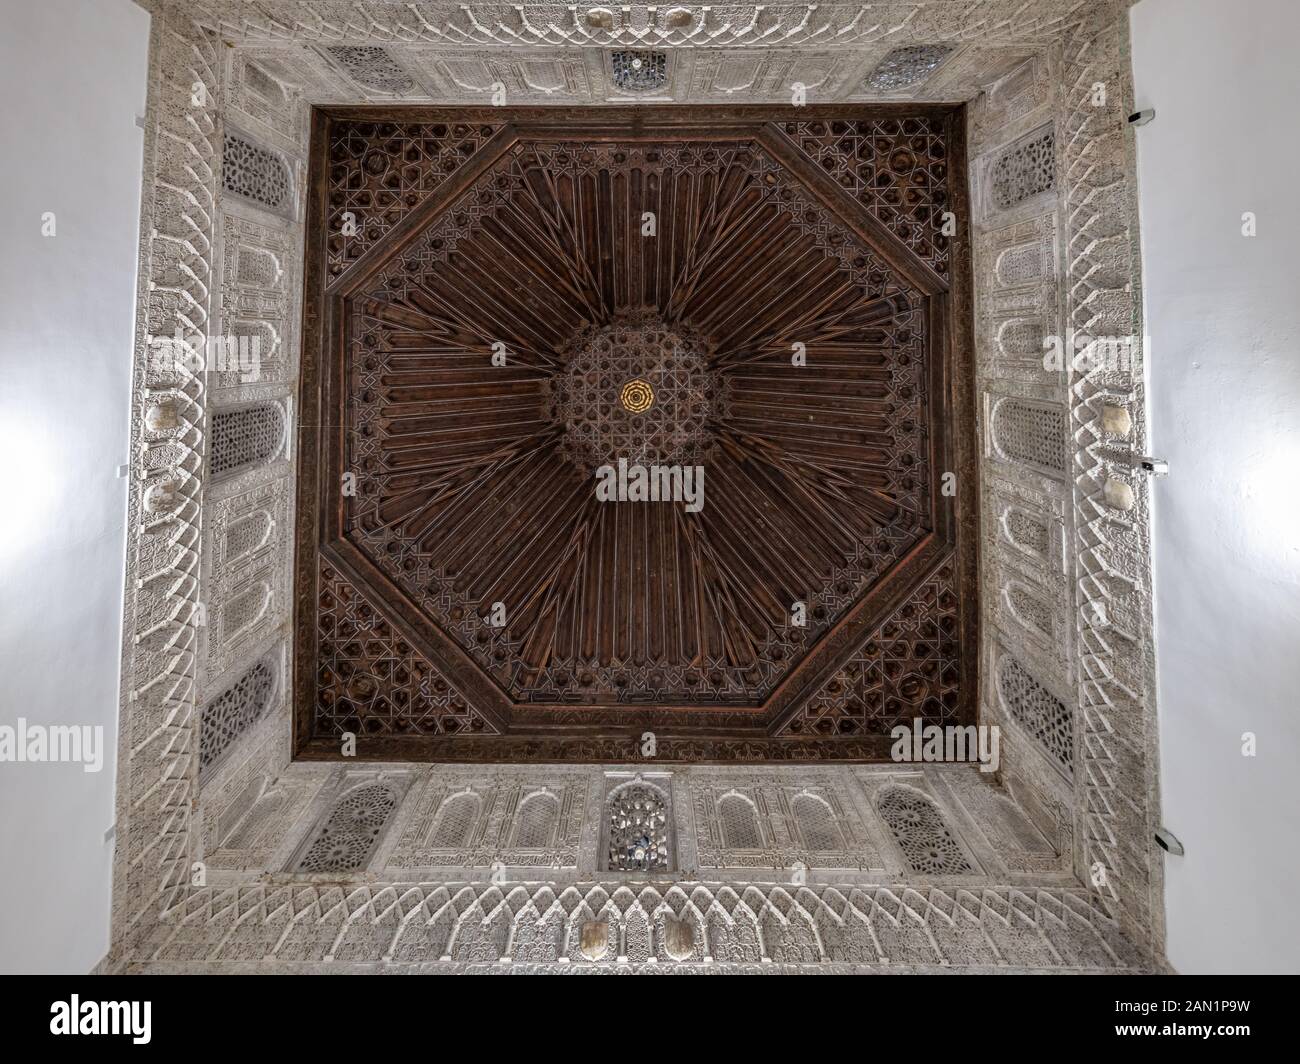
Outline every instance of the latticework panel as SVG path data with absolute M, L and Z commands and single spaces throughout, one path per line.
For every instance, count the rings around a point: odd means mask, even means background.
M 890 830 L 914 872 L 930 875 L 949 875 L 969 873 L 974 871 L 960 845 L 949 830 L 940 812 L 930 799 L 912 788 L 888 786 L 881 789 L 876 798 L 876 809 Z
M 993 204 L 998 209 L 1009 209 L 1041 193 L 1055 188 L 1055 138 L 1053 129 L 1049 128 L 1033 134 L 1010 147 L 993 162 L 990 175 L 990 188 Z
M 844 843 L 833 812 L 825 801 L 813 795 L 799 795 L 792 800 L 792 809 L 802 845 L 810 851 L 817 852 L 837 851 L 843 849 Z
M 728 849 L 759 849 L 763 843 L 756 812 L 751 802 L 740 795 L 722 796 L 718 803 L 718 815 L 720 823 L 723 843 Z
M 268 707 L 275 688 L 275 673 L 270 663 L 264 660 L 258 662 L 233 685 L 205 706 L 201 714 L 200 731 L 200 770 L 207 773 L 248 728 L 261 719 Z
M 629 783 L 616 788 L 610 795 L 606 813 L 608 838 L 607 869 L 613 871 L 637 871 L 652 872 L 665 871 L 671 868 L 670 827 L 668 819 L 668 804 L 663 794 L 655 787 L 639 783 Z
M 295 870 L 302 873 L 355 872 L 366 864 L 384 827 L 397 805 L 397 796 L 392 787 L 383 783 L 373 783 L 356 788 L 338 799 L 297 863 Z
M 1074 755 L 1075 747 L 1072 714 L 1062 701 L 1054 696 L 1035 680 L 1014 658 L 1004 655 L 997 666 L 997 681 L 999 696 L 1014 720 L 1032 736 L 1055 763 L 1069 775 L 1073 774 Z
M 445 800 L 439 812 L 430 840 L 430 846 L 440 849 L 458 849 L 468 845 L 479 822 L 482 809 L 482 799 L 475 793 L 460 793 L 452 796 Z
M 416 86 L 414 80 L 391 56 L 385 48 L 374 46 L 358 46 L 337 45 L 326 47 L 325 51 L 343 67 L 353 79 L 361 85 L 379 92 L 399 95 L 413 90 Z
M 284 441 L 285 429 L 283 408 L 277 403 L 265 403 L 237 409 L 216 411 L 211 417 L 209 472 L 214 478 L 230 476 L 275 457 L 280 453 Z
M 931 44 L 927 45 L 911 45 L 891 50 L 866 77 L 866 85 L 870 88 L 886 92 L 893 92 L 913 86 L 923 81 L 933 73 L 953 51 L 953 46 Z
M 992 430 L 994 443 L 998 451 L 1009 460 L 1021 462 L 1058 476 L 1066 474 L 1066 444 L 1065 437 L 1067 412 L 1064 407 L 1011 399 L 1001 399 L 994 408 Z
M 527 796 L 518 811 L 515 832 L 515 845 L 520 848 L 533 849 L 550 847 L 554 842 L 560 814 L 560 802 L 556 796 L 544 793 Z
M 225 191 L 242 197 L 273 211 L 282 212 L 291 205 L 292 180 L 284 160 L 276 153 L 251 141 L 240 134 L 227 130 L 224 137 L 222 159 L 222 184 Z

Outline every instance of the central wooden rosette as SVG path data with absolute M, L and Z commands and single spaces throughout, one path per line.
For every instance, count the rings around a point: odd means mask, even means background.
M 684 325 L 668 323 L 655 312 L 622 314 L 609 324 L 583 327 L 568 346 L 565 370 L 554 380 L 558 417 L 565 427 L 565 450 L 571 461 L 586 473 L 624 458 L 629 464 L 700 464 L 711 443 L 710 421 L 714 416 L 719 389 L 708 367 L 707 343 Z

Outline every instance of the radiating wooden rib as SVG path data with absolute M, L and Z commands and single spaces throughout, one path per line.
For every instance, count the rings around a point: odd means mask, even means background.
M 485 279 L 478 287 L 467 289 L 463 287 L 473 274 L 467 268 L 461 275 L 448 271 L 436 279 L 436 283 L 448 291 L 437 291 L 424 282 L 413 286 L 412 299 L 423 297 L 430 300 L 449 320 L 465 321 L 473 330 L 477 346 L 489 352 L 494 341 L 506 341 L 517 350 L 531 352 L 535 359 L 553 369 L 558 365 L 550 354 L 561 334 L 554 325 L 533 315 L 529 321 L 529 310 L 517 307 L 512 311 L 506 311 L 504 302 L 517 300 L 517 293 L 499 299 L 489 294 L 489 286 Z M 498 315 L 487 321 L 472 319 L 461 310 L 467 306 L 474 306 L 476 316 L 493 307 L 498 308 Z
M 593 509 L 596 503 L 590 498 L 578 515 L 562 556 L 551 572 L 522 603 L 517 612 L 527 637 L 521 655 L 527 663 L 536 668 L 543 668 L 554 654 L 560 616 L 573 596 L 595 519 Z M 536 618 L 530 621 L 530 614 Z
M 435 533 L 454 517 L 456 506 L 466 501 L 479 489 L 503 469 L 520 462 L 525 462 L 553 444 L 554 428 L 547 432 L 483 454 L 457 464 L 442 474 L 435 469 L 427 471 L 434 474 L 419 481 L 421 486 L 437 493 L 436 503 L 446 504 L 441 512 L 433 515 L 431 508 L 426 510 L 430 517 L 427 521 L 408 521 L 408 531 L 426 551 L 433 545 Z M 411 470 L 412 474 L 423 470 Z
M 828 293 L 832 294 L 843 285 L 843 274 L 834 268 L 811 243 L 791 245 L 784 259 L 764 264 L 745 287 L 743 297 L 732 301 L 729 314 L 715 319 L 713 330 L 717 346 L 722 347 L 757 341 L 764 336 L 776 334 L 789 320 L 789 304 L 792 292 L 799 292 L 801 303 L 817 305 Z
M 707 327 L 717 347 L 725 349 L 743 343 L 745 338 L 752 333 L 754 323 L 750 317 L 756 305 L 771 299 L 772 295 L 783 290 L 787 293 L 797 288 L 802 268 L 816 269 L 819 258 L 816 249 L 805 246 L 796 252 L 789 250 L 784 258 L 772 264 L 770 270 L 765 270 L 757 277 L 751 279 L 739 296 L 723 302 L 716 313 L 709 317 Z
M 442 555 L 444 569 L 465 577 L 469 592 L 482 583 L 482 574 L 490 571 L 494 562 L 516 546 L 516 541 L 510 534 L 510 525 L 501 519 L 502 509 L 510 502 L 517 511 L 529 513 L 547 497 L 536 489 L 544 477 L 555 472 L 553 448 L 540 448 L 530 455 L 528 462 L 515 464 L 507 471 L 503 468 L 494 475 L 494 483 L 476 485 L 476 490 L 464 497 L 438 527 L 438 540 L 433 540 L 433 528 L 426 536 L 432 548 Z
M 528 601 L 542 584 L 553 565 L 556 552 L 563 549 L 567 541 L 565 531 L 573 528 L 581 516 L 588 486 L 575 478 L 564 492 L 549 499 L 545 515 L 531 526 L 531 535 L 518 537 L 505 546 L 498 568 L 490 573 L 486 570 L 471 590 L 473 598 L 515 602 Z
M 728 241 L 731 234 L 748 220 L 738 208 L 745 188 L 746 175 L 731 161 L 724 170 L 715 195 L 708 197 L 706 211 L 699 224 L 696 237 L 686 252 L 681 268 L 674 279 L 665 307 L 666 317 L 675 321 L 703 278 L 705 269 L 717 256 Z
M 819 573 L 817 567 L 807 556 L 808 542 L 812 537 L 801 512 L 785 505 L 785 499 L 758 495 L 769 505 L 761 507 L 751 493 L 760 486 L 749 477 L 746 465 L 733 461 L 718 461 L 711 466 L 710 477 L 722 486 L 724 498 L 731 494 L 749 522 L 748 537 L 770 546 L 771 569 L 782 576 L 786 588 L 794 590 L 811 588 Z
M 736 352 L 723 351 L 716 356 L 713 364 L 720 366 L 738 365 L 751 359 L 745 356 L 745 349 L 779 350 L 788 355 L 790 341 L 803 342 L 807 348 L 848 339 L 856 335 L 879 336 L 878 343 L 891 343 L 891 335 L 882 327 L 894 321 L 897 316 L 910 310 L 910 305 L 898 296 L 888 295 L 863 303 L 860 289 L 843 272 L 838 275 L 840 283 L 821 300 L 788 320 L 784 327 L 766 336 L 755 336 Z
M 563 320 L 568 330 L 576 329 L 585 319 L 585 307 L 583 297 L 568 273 L 549 269 L 546 260 L 532 253 L 535 249 L 507 236 L 500 216 L 484 219 L 483 239 L 485 244 L 490 245 L 502 263 L 513 263 L 530 274 L 547 287 L 550 313 Z
M 755 264 L 781 261 L 798 242 L 799 234 L 784 223 L 782 216 L 771 205 L 762 205 L 762 209 L 746 215 L 746 224 L 735 231 L 728 247 L 720 249 L 706 289 L 695 293 L 691 301 L 682 307 L 680 316 L 691 319 L 701 331 L 710 332 L 713 317 L 729 306 L 734 290 L 747 284 Z
M 717 542 L 716 555 L 727 557 L 730 568 L 743 580 L 758 615 L 770 624 L 780 623 L 794 597 L 794 588 L 787 586 L 779 577 L 781 566 L 775 563 L 770 550 L 765 550 L 737 519 L 738 503 L 723 496 L 720 505 L 716 502 L 708 508 L 705 523 L 711 542 Z
M 541 226 L 534 229 L 538 237 L 547 241 L 559 259 L 569 267 L 571 273 L 581 282 L 578 286 L 591 321 L 605 321 L 608 316 L 606 309 L 601 303 L 590 298 L 591 293 L 600 293 L 601 287 L 583 254 L 575 222 L 564 212 L 554 178 L 549 172 L 539 166 L 525 172 L 521 188 L 536 209 Z M 537 174 L 549 197 L 549 202 L 545 202 L 534 182 L 528 179 L 530 174 Z
M 737 588 L 729 572 L 718 561 L 700 525 L 688 519 L 683 520 L 690 544 L 697 576 L 696 582 L 708 607 L 710 620 L 714 623 L 706 627 L 706 638 L 714 655 L 724 656 L 729 663 L 739 665 L 751 664 L 758 657 L 755 641 L 740 619 L 741 611 L 736 593 L 744 588 Z
M 489 349 L 494 341 L 504 341 L 516 352 L 528 352 L 553 369 L 558 367 L 558 361 L 549 355 L 564 334 L 551 317 L 539 315 L 538 309 L 520 303 L 521 292 L 517 290 L 505 295 L 493 294 L 499 283 L 494 279 L 492 266 L 477 262 L 466 253 L 453 256 L 450 264 L 453 271 L 440 280 L 455 294 L 457 299 L 474 300 L 477 311 L 482 312 L 495 308 L 496 312 L 480 333 Z
M 499 243 L 513 243 L 514 247 L 532 252 L 529 256 L 541 270 L 541 276 L 552 281 L 580 305 L 575 309 L 578 318 L 583 321 L 593 320 L 593 316 L 599 316 L 598 306 L 587 286 L 591 281 L 575 273 L 571 256 L 557 242 L 557 234 L 547 223 L 544 213 L 536 206 L 534 189 L 524 186 L 517 197 L 511 199 L 494 215 L 494 221 L 502 228 Z
M 809 507 L 823 526 L 834 533 L 835 547 L 838 553 L 847 554 L 853 549 L 854 537 L 845 529 L 834 511 L 823 498 L 815 481 L 810 481 L 808 475 L 815 470 L 806 460 L 800 459 L 762 439 L 751 434 L 739 432 L 728 425 L 727 433 L 735 438 L 740 447 L 760 464 L 769 467 L 761 474 L 771 482 L 774 490 L 780 490 L 797 497 L 797 504 Z M 773 480 L 773 473 L 781 477 L 780 485 Z
M 533 454 L 528 463 L 515 466 L 508 477 L 499 473 L 497 479 L 505 483 L 475 493 L 440 530 L 440 541 L 448 563 L 466 578 L 466 592 L 476 599 L 487 595 L 487 584 L 501 575 L 523 548 L 520 538 L 509 533 L 519 521 L 504 522 L 500 517 L 508 503 L 512 512 L 533 516 L 549 503 L 578 497 L 578 486 L 572 478 L 551 485 L 544 491 L 548 478 L 567 471 L 556 462 L 553 446 Z M 493 534 L 482 534 L 494 521 L 498 523 Z M 522 529 L 531 528 L 534 522 L 530 520 Z

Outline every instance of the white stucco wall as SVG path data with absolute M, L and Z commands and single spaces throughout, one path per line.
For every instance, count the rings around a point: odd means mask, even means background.
M 44 0 L 5 4 L 0 50 L 3 240 L 0 253 L 0 486 L 0 725 L 14 725 L 19 716 L 39 725 L 101 725 L 106 749 L 102 770 L 90 774 L 77 764 L 0 763 L 0 972 L 89 972 L 108 946 L 113 809 L 123 573 L 126 482 L 116 472 L 126 460 L 143 135 L 135 120 L 145 106 L 149 16 L 128 0 Z M 55 236 L 41 235 L 44 212 L 55 214 Z
M 1166 858 L 1169 960 L 1181 972 L 1300 971 L 1300 918 L 1294 899 L 1300 870 L 1300 264 L 1296 258 L 1300 229 L 1300 70 L 1292 51 L 1300 32 L 1300 5 L 1293 0 L 1142 0 L 1131 12 L 1137 106 L 1156 108 L 1155 121 L 1137 131 L 1152 450 L 1171 462 L 1170 476 L 1154 484 L 1157 628 L 1163 821 L 1186 847 L 1186 856 Z M 1241 756 L 1243 732 L 1257 735 L 1257 757 Z M 1257 217 L 1257 236 L 1242 236 L 1242 215 L 1249 210 Z

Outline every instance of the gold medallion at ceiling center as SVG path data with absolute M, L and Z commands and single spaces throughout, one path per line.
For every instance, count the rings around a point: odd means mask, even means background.
M 655 396 L 652 386 L 646 381 L 640 378 L 636 378 L 626 383 L 623 387 L 620 394 L 620 402 L 625 409 L 634 414 L 640 414 L 646 411 L 654 404 Z
M 586 478 L 594 469 L 622 458 L 633 464 L 700 464 L 712 441 L 711 421 L 717 416 L 715 380 L 708 367 L 706 341 L 681 323 L 668 324 L 656 311 L 646 308 L 618 313 L 609 323 L 588 326 L 576 333 L 561 350 L 565 370 L 555 383 L 555 418 L 565 426 L 564 452 Z

